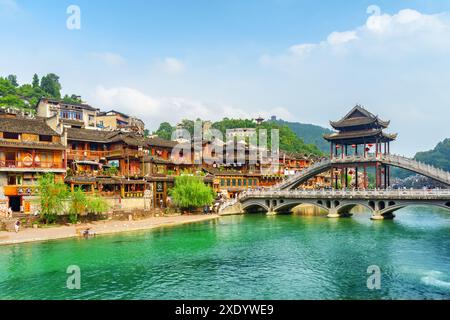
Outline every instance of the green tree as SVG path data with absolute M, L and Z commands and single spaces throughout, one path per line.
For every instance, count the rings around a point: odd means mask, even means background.
M 18 87 L 19 85 L 17 81 L 17 76 L 15 75 L 11 75 L 13 74 L 9 75 L 8 74 L 7 79 L 14 87 Z
M 184 175 L 175 178 L 175 185 L 170 194 L 172 197 L 174 204 L 182 209 L 190 210 L 201 207 L 207 205 L 211 205 L 214 200 L 214 192 L 211 187 L 207 186 L 200 177 Z
M 4 96 L 10 94 L 15 95 L 16 93 L 16 89 L 11 83 L 8 79 L 0 77 L 0 96 Z
M 40 79 L 39 81 L 39 76 L 36 74 L 33 75 L 32 83 L 32 87 L 34 88 L 38 88 L 39 87 Z
M 81 97 L 74 94 L 73 94 L 70 96 L 66 94 L 63 98 L 63 101 L 67 103 L 74 104 L 81 104 L 82 102 Z
M 88 198 L 87 207 L 88 212 L 96 214 L 103 213 L 109 210 L 109 206 L 107 202 L 102 198 L 98 196 L 93 196 Z
M 75 223 L 78 219 L 78 215 L 82 215 L 82 214 L 86 213 L 86 209 L 88 204 L 88 200 L 85 193 L 84 192 L 81 188 L 76 188 L 70 195 L 70 207 L 69 211 L 70 217 L 71 222 Z
M 61 181 L 56 181 L 53 173 L 47 173 L 39 176 L 38 181 L 38 185 L 39 199 L 41 211 L 41 220 L 48 224 L 56 221 L 56 216 L 64 211 L 64 201 L 67 200 L 68 192 L 66 185 Z
M 171 140 L 171 136 L 174 129 L 173 128 L 168 122 L 165 122 L 161 123 L 157 131 L 153 133 L 155 134 L 162 139 Z
M 51 73 L 44 76 L 42 77 L 40 86 L 43 91 L 48 94 L 51 98 L 60 99 L 61 97 L 61 92 L 60 94 L 61 89 L 61 85 L 59 81 L 59 76 L 53 73 Z
M 17 107 L 21 108 L 26 107 L 26 105 L 24 101 L 16 95 L 14 95 L 8 94 L 8 95 L 1 97 L 0 98 L 0 106 L 11 107 Z

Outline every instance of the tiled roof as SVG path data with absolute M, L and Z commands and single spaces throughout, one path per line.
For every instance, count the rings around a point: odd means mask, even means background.
M 0 117 L 0 131 L 4 132 L 21 133 L 27 133 L 41 135 L 46 135 L 55 136 L 60 135 L 47 125 L 44 120 L 38 119 L 32 119 L 16 117 L 11 118 L 7 117 Z
M 50 99 L 46 98 L 41 98 L 38 103 L 42 101 L 46 101 L 58 104 L 64 106 L 71 106 L 92 111 L 99 110 L 87 104 L 81 103 L 82 104 L 74 103 L 67 103 L 61 100 Z
M 379 135 L 385 138 L 394 140 L 398 136 L 395 134 L 388 134 L 381 131 L 383 130 L 379 129 L 377 130 L 370 130 L 352 131 L 335 133 L 324 135 L 324 138 L 329 141 L 331 140 L 350 139 L 354 138 L 371 137 L 377 136 Z
M 357 126 L 368 125 L 376 123 L 383 128 L 387 128 L 389 124 L 389 121 L 384 121 L 380 119 L 376 116 L 368 111 L 360 105 L 357 105 L 349 111 L 343 118 L 337 121 L 330 121 L 331 126 L 336 129 Z
M 150 138 L 146 138 L 147 144 L 150 146 L 155 146 L 171 148 L 175 147 L 178 143 L 179 142 L 168 140 L 167 140 L 157 137 L 154 137 Z
M 110 142 L 112 138 L 119 133 L 116 131 L 108 131 L 94 130 L 74 128 L 67 128 L 67 132 L 68 140 L 73 140 L 84 141 L 104 143 Z

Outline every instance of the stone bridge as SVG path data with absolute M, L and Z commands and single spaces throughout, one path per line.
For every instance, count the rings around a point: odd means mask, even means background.
M 298 205 L 307 204 L 315 206 L 325 210 L 330 218 L 335 218 L 349 215 L 352 208 L 358 205 L 363 206 L 372 212 L 372 219 L 376 220 L 385 219 L 393 219 L 395 211 L 410 205 L 427 205 L 434 206 L 450 210 L 450 190 L 356 190 L 352 191 L 338 190 L 317 190 L 281 190 L 249 191 L 242 193 L 236 201 L 226 208 L 223 208 L 222 212 L 230 211 L 231 208 L 245 212 L 256 210 L 262 211 L 273 214 L 276 213 L 288 212 Z
M 383 154 L 378 155 L 369 155 L 365 157 L 361 156 L 348 156 L 341 158 L 326 159 L 312 165 L 304 170 L 289 178 L 274 187 L 274 189 L 283 190 L 287 190 L 294 189 L 308 180 L 321 173 L 331 169 L 333 165 L 340 164 L 358 164 L 379 162 L 386 165 L 393 166 L 408 170 L 430 178 L 444 184 L 445 185 L 450 186 L 450 173 L 448 172 L 420 162 L 397 155 Z

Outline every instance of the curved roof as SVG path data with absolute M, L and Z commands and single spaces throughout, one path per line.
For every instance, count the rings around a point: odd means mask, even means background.
M 373 125 L 383 128 L 387 128 L 391 122 L 382 120 L 377 116 L 368 111 L 360 105 L 357 105 L 349 111 L 343 118 L 337 121 L 330 121 L 330 125 L 335 129 L 339 129 L 352 127 Z

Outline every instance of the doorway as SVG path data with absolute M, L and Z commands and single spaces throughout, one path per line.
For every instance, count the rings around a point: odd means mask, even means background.
M 9 206 L 13 212 L 20 212 L 21 210 L 21 196 L 9 196 Z

